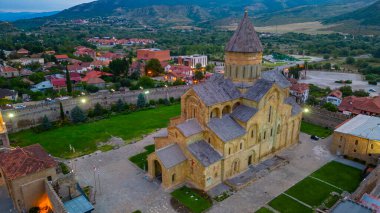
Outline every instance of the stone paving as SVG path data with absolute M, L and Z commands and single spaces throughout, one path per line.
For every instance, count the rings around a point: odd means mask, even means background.
M 94 154 L 76 159 L 69 163 L 76 172 L 79 183 L 83 186 L 91 185 L 95 187 L 95 179 L 97 191 L 95 196 L 96 202 L 94 212 L 101 213 L 123 213 L 132 212 L 136 210 L 142 210 L 142 212 L 175 212 L 170 205 L 170 194 L 164 192 L 158 183 L 147 180 L 143 171 L 138 168 L 128 160 L 129 157 L 144 151 L 144 146 L 148 145 L 153 143 L 153 136 L 161 133 L 166 130 L 161 130 L 158 132 L 150 135 L 137 143 L 132 144 L 107 152 Z M 94 167 L 97 170 L 94 172 Z
M 145 173 L 129 161 L 128 158 L 143 151 L 145 146 L 153 143 L 153 137 L 150 135 L 137 143 L 131 144 L 118 149 L 103 153 L 98 153 L 83 157 L 73 160 L 69 163 L 76 172 L 79 183 L 83 186 L 90 185 L 95 186 L 95 178 L 97 182 L 97 188 L 95 210 L 96 213 L 126 213 L 138 210 L 145 212 L 164 212 L 166 213 L 175 212 L 170 205 L 170 194 L 162 189 L 158 183 L 147 180 Z M 233 195 L 222 202 L 216 204 L 211 208 L 209 212 L 253 212 L 323 165 L 334 158 L 327 149 L 327 145 L 331 141 L 331 137 L 317 142 L 311 141 L 309 136 L 305 134 L 301 134 L 300 139 L 302 143 L 294 146 L 278 154 L 279 156 L 289 160 L 290 163 L 280 168 L 276 169 L 265 176 L 233 194 Z M 165 130 L 152 134 L 155 135 L 162 134 Z
M 17 211 L 13 208 L 13 204 L 11 198 L 9 196 L 5 185 L 1 185 L 3 186 L 0 186 L 0 213 L 4 213 L 15 212 Z

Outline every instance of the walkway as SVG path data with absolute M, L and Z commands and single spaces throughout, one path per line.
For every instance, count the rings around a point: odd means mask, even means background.
M 11 199 L 8 194 L 8 192 L 5 185 L 1 185 L 3 186 L 0 186 L 0 213 L 6 213 L 15 212 L 17 211 L 13 208 L 13 204 Z
M 367 167 L 366 166 L 357 162 L 342 158 L 340 157 L 338 157 L 333 160 L 349 166 L 362 170 L 363 170 Z

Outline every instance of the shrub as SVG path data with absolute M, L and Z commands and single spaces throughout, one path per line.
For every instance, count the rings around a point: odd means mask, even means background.
M 155 105 L 156 103 L 156 101 L 154 100 L 149 100 L 149 105 Z
M 77 123 L 84 122 L 87 120 L 87 116 L 85 114 L 82 109 L 81 109 L 77 106 L 72 109 L 74 110 L 71 110 L 71 118 L 73 122 L 73 123 Z
M 144 108 L 146 105 L 146 101 L 145 97 L 141 92 L 138 96 L 137 105 L 138 108 Z

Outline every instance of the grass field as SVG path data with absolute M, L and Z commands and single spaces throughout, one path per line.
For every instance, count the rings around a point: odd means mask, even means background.
M 146 171 L 148 170 L 148 166 L 147 159 L 148 155 L 154 152 L 155 150 L 155 145 L 151 145 L 144 147 L 146 151 L 133 156 L 128 159 L 135 164 L 140 168 Z
M 313 208 L 316 208 L 320 206 L 324 203 L 326 207 L 331 207 L 338 201 L 339 197 L 331 195 L 332 192 L 336 192 L 340 194 L 345 190 L 352 192 L 357 188 L 361 180 L 361 171 L 355 168 L 342 164 L 338 162 L 332 161 L 313 173 L 312 174 L 296 184 L 285 192 L 268 203 L 268 205 L 282 213 L 294 213 L 313 212 Z M 302 201 L 300 203 L 296 200 Z M 302 204 L 303 201 L 306 205 Z
M 254 213 L 274 213 L 272 211 L 264 207 L 261 208 Z
M 185 186 L 182 187 L 172 192 L 171 195 L 181 203 L 195 213 L 200 213 L 205 211 L 211 207 L 212 203 L 208 200 L 204 198 L 199 194 L 193 190 Z
M 112 136 L 120 137 L 125 140 L 129 140 L 141 137 L 142 135 L 150 133 L 158 128 L 162 128 L 167 126 L 170 118 L 180 115 L 180 105 L 167 106 L 162 106 L 156 109 L 152 109 L 114 116 L 110 118 L 89 123 L 67 126 L 40 133 L 36 133 L 31 130 L 22 131 L 9 136 L 13 146 L 26 146 L 38 143 L 42 145 L 48 152 L 54 156 L 64 158 L 72 158 L 95 152 L 98 148 L 97 143 L 106 141 Z M 75 150 L 74 152 L 70 150 L 70 144 Z
M 322 138 L 325 138 L 331 135 L 333 132 L 332 130 L 316 125 L 303 121 L 302 120 L 301 127 L 301 132 L 303 132 L 310 135 L 315 135 Z

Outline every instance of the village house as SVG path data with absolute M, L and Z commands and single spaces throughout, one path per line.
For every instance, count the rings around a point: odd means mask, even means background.
M 42 92 L 49 89 L 52 89 L 53 87 L 52 83 L 48 80 L 46 81 L 44 81 L 39 83 L 32 86 L 31 91 L 36 92 L 36 91 L 40 91 Z
M 97 69 L 102 69 L 104 67 L 108 67 L 110 62 L 111 61 L 104 61 L 96 60 L 92 62 L 91 61 L 90 65 L 92 69 L 99 68 Z
M 14 205 L 18 212 L 26 212 L 33 207 L 40 206 L 45 193 L 45 184 L 44 180 L 51 181 L 58 179 L 56 170 L 57 164 L 54 159 L 46 153 L 46 151 L 38 144 L 27 146 L 28 147 L 11 149 L 0 152 L 0 174 L 1 182 L 6 185 L 9 194 L 12 200 Z
M 338 110 L 344 114 L 351 115 L 365 114 L 366 115 L 380 116 L 380 96 L 372 97 L 360 97 L 350 96 L 344 98 L 338 108 Z
M 73 72 L 82 73 L 92 70 L 91 63 L 92 62 L 78 62 L 80 63 L 75 63 L 71 65 L 67 65 L 67 68 L 69 72 Z
M 59 54 L 61 55 L 55 55 L 55 59 L 56 58 L 58 62 L 65 62 L 69 60 L 69 59 L 68 55 L 64 54 Z
M 146 60 L 157 59 L 161 62 L 163 61 L 167 61 L 171 60 L 170 54 L 170 50 L 162 50 L 155 48 L 150 48 L 148 49 L 138 49 L 137 52 L 137 59 L 140 60 Z
M 10 61 L 14 63 L 19 63 L 24 66 L 30 65 L 31 64 L 38 63 L 42 65 L 44 64 L 44 58 L 18 58 L 20 59 L 15 59 Z
M 18 50 L 17 49 L 16 54 L 19 56 L 25 56 L 29 55 L 29 51 L 23 48 L 22 48 Z
M 116 59 L 120 59 L 124 57 L 123 55 L 115 53 L 110 52 L 107 52 L 103 53 L 98 53 L 96 57 L 96 60 L 103 61 L 111 61 Z
M 166 134 L 155 138 L 155 151 L 148 156 L 148 169 L 149 176 L 162 181 L 162 188 L 169 189 L 187 183 L 196 188 L 206 191 L 217 185 L 246 171 L 250 165 L 255 164 L 298 142 L 302 115 L 302 110 L 293 97 L 289 97 L 289 91 L 290 83 L 281 73 L 274 70 L 261 73 L 263 47 L 246 12 L 237 29 L 225 48 L 225 71 L 224 76 L 217 74 L 213 75 L 204 83 L 196 85 L 188 90 L 181 98 L 181 115 L 171 120 Z
M 345 122 L 336 128 L 333 135 L 333 141 L 331 147 L 332 152 L 339 156 L 343 156 L 364 161 L 368 164 L 376 165 L 379 163 L 380 151 L 380 118 L 371 116 L 363 115 L 357 115 L 357 116 Z
M 4 66 L 0 65 L 0 76 L 5 78 L 9 78 L 18 77 L 20 74 L 18 69 L 8 66 Z
M 193 71 L 192 71 L 191 67 L 182 65 L 168 65 L 168 66 L 164 79 L 171 82 L 178 80 L 188 81 L 192 79 L 193 75 Z
M 51 76 L 50 75 L 49 79 L 51 83 L 52 84 L 54 89 L 57 90 L 65 89 L 67 85 L 66 84 L 66 78 L 62 75 L 57 75 L 59 74 Z M 77 83 L 81 82 L 81 77 L 79 73 L 74 72 L 70 72 L 70 79 L 73 85 L 77 84 Z
M 208 62 L 207 56 L 205 55 L 200 55 L 196 54 L 196 55 L 185 56 L 181 56 L 173 57 L 175 63 L 179 64 L 180 65 L 188 66 L 194 69 L 194 67 L 195 69 L 197 64 L 200 64 L 203 68 L 207 66 Z
M 4 99 L 9 100 L 16 101 L 18 97 L 18 93 L 14 90 L 12 90 L 0 88 L 0 99 Z
M 339 106 L 341 104 L 342 100 L 342 92 L 339 90 L 333 90 L 326 98 L 326 102 L 331 103 L 337 106 Z
M 309 96 L 309 85 L 305 83 L 298 83 L 296 79 L 290 79 L 290 81 L 292 84 L 292 86 L 290 88 L 290 94 L 296 98 L 297 103 L 301 104 L 306 102 Z
M 76 50 L 73 54 L 78 57 L 85 56 L 90 56 L 91 58 L 95 58 L 96 56 L 96 51 L 90 48 L 82 46 L 79 46 L 75 48 Z

